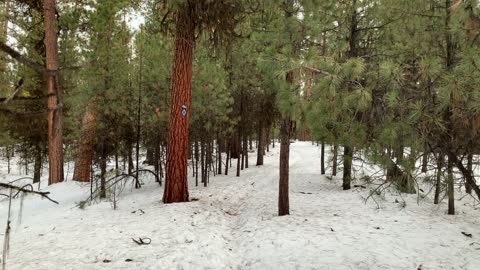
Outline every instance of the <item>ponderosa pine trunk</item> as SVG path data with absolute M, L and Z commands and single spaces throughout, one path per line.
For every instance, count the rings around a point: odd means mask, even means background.
M 285 117 L 281 120 L 280 133 L 281 144 L 280 147 L 280 156 L 279 189 L 278 208 L 278 212 L 279 216 L 289 215 L 289 163 L 290 143 L 292 128 L 292 123 L 291 118 Z
M 257 148 L 258 146 L 257 153 L 257 158 L 256 165 L 259 166 L 264 165 L 263 147 L 263 126 L 261 122 L 259 122 L 258 125 L 257 133 L 258 139 Z
M 90 182 L 91 166 L 92 162 L 94 153 L 94 146 L 97 127 L 97 123 L 95 114 L 91 110 L 87 110 L 84 115 L 82 121 L 82 127 L 78 145 L 78 149 L 76 157 L 74 171 L 73 180 L 81 182 Z
M 343 168 L 343 190 L 347 190 L 351 189 L 352 173 L 352 162 L 353 152 L 352 148 L 348 146 L 344 146 L 344 153 L 343 157 L 344 161 Z
M 64 178 L 63 161 L 63 129 L 62 124 L 63 118 L 58 86 L 57 80 L 58 78 L 58 50 L 57 37 L 55 0 L 44 0 L 43 4 L 44 16 L 45 37 L 44 44 L 45 42 L 47 79 L 48 109 L 48 146 L 49 168 L 49 185 L 62 182 Z
M 164 192 L 163 203 L 185 202 L 189 200 L 188 184 L 187 177 L 187 165 L 188 137 L 189 133 L 188 129 L 191 89 L 193 52 L 195 41 L 195 24 L 193 16 L 190 13 L 188 2 L 186 6 L 180 7 L 176 15 L 176 28 L 175 33 L 173 63 L 171 81 L 171 90 L 167 155 L 165 188 Z

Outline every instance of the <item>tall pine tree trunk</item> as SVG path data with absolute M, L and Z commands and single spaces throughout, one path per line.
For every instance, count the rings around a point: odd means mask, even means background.
M 285 117 L 281 120 L 280 135 L 281 142 L 280 149 L 280 171 L 279 188 L 278 211 L 279 216 L 289 215 L 289 163 L 290 141 L 291 137 L 292 123 L 291 119 Z
M 344 146 L 344 153 L 343 157 L 344 161 L 343 168 L 343 190 L 347 190 L 351 189 L 352 171 L 352 162 L 353 152 L 352 148 L 348 146 Z
M 257 146 L 258 146 L 257 153 L 257 160 L 256 164 L 257 166 L 264 165 L 264 161 L 263 150 L 264 146 L 263 145 L 263 127 L 262 122 L 259 122 L 258 125 L 257 133 L 258 137 L 258 141 Z
M 176 15 L 176 24 L 172 73 L 171 80 L 171 92 L 169 122 L 169 126 L 165 188 L 163 199 L 163 203 L 185 202 L 189 200 L 187 173 L 187 169 L 188 133 L 188 125 L 190 105 L 192 70 L 193 52 L 195 40 L 195 25 L 193 16 L 191 16 L 188 3 L 184 6 L 179 8 Z
M 92 162 L 94 153 L 94 146 L 96 133 L 97 123 L 95 114 L 90 110 L 87 109 L 83 117 L 82 123 L 82 127 L 78 145 L 78 150 L 76 156 L 73 179 L 74 181 L 85 182 L 90 182 L 91 166 Z
M 63 120 L 62 105 L 60 101 L 59 91 L 57 82 L 58 76 L 58 47 L 57 40 L 56 17 L 55 0 L 44 0 L 43 4 L 44 14 L 45 40 L 47 79 L 48 107 L 48 146 L 49 168 L 49 185 L 62 182 L 64 178 L 63 161 L 63 129 L 62 124 Z

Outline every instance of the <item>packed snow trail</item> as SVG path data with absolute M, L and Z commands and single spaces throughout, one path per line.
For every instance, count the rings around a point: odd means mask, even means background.
M 295 142 L 291 145 L 290 166 L 290 216 L 277 217 L 278 175 L 278 147 L 267 153 L 264 166 L 253 166 L 241 172 L 241 177 L 235 177 L 235 165 L 229 170 L 231 175 L 212 177 L 208 188 L 190 186 L 191 197 L 199 200 L 188 203 L 165 205 L 161 203 L 162 190 L 151 179 L 145 178 L 145 187 L 139 190 L 128 188 L 120 197 L 117 210 L 112 210 L 112 203 L 106 202 L 88 206 L 83 211 L 74 205 L 88 196 L 89 187 L 71 181 L 45 188 L 52 192 L 52 197 L 60 201 L 60 207 L 31 196 L 25 197 L 21 223 L 13 219 L 10 251 L 6 269 L 79 269 L 276 269 L 424 269 L 477 269 L 480 264 L 480 212 L 472 208 L 467 197 L 457 202 L 458 216 L 445 216 L 446 205 L 433 206 L 428 198 L 420 205 L 415 204 L 418 196 L 387 193 L 384 199 L 377 198 L 380 208 L 372 201 L 364 203 L 369 191 L 364 189 L 342 191 L 340 179 L 329 180 L 319 174 L 319 149 L 310 143 Z M 4 199 L 0 204 L 0 227 L 5 223 L 7 203 Z M 151 237 L 151 245 L 138 246 L 131 238 Z M 17 217 L 20 200 L 16 200 L 14 209 Z M 473 238 L 465 237 L 461 232 L 471 233 Z M 250 161 L 254 161 L 255 153 L 250 153 Z M 406 201 L 406 208 L 396 201 Z

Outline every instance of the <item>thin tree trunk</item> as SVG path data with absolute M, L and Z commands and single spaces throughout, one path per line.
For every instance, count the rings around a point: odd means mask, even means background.
M 239 156 L 237 160 L 237 171 L 236 176 L 239 177 L 240 177 L 241 163 L 241 157 Z M 237 143 L 237 146 L 235 146 L 239 149 L 241 149 L 241 145 L 240 132 L 240 128 L 238 131 L 236 143 Z
M 42 156 L 43 152 L 40 143 L 37 143 L 35 146 L 35 155 L 34 168 L 34 172 L 33 183 L 37 183 L 40 182 L 41 173 L 42 163 Z
M 439 156 L 437 160 L 437 167 L 436 178 L 435 189 L 434 200 L 434 204 L 438 204 L 439 202 L 441 185 L 442 173 L 444 158 L 442 154 L 439 154 Z
M 169 131 L 167 153 L 167 163 L 165 187 L 163 199 L 163 203 L 185 202 L 189 200 L 187 173 L 188 130 L 191 88 L 193 49 L 195 42 L 195 24 L 194 19 L 190 12 L 189 4 L 187 3 L 177 11 L 176 18 L 176 26 L 174 44 L 173 66 L 171 80 L 171 96 L 169 120 Z
M 11 172 L 11 155 L 12 157 L 11 153 L 10 148 L 7 144 L 6 148 L 7 164 L 7 174 L 10 174 Z
M 25 175 L 28 175 L 29 174 L 28 167 L 28 150 L 25 148 L 23 152 L 23 156 L 25 168 Z
M 159 183 L 161 187 L 163 180 L 163 163 L 165 150 L 164 152 L 164 143 L 162 142 L 160 142 L 160 151 L 159 168 L 159 178 L 160 182 Z
M 245 142 L 244 136 L 245 135 L 241 136 L 242 140 L 241 151 L 241 170 L 244 170 L 245 166 L 245 154 L 246 150 L 245 152 L 246 147 Z
M 470 152 L 468 155 L 467 160 L 467 169 L 472 176 L 473 174 L 473 153 Z M 465 179 L 465 187 L 466 191 L 468 194 L 472 194 L 472 187 Z
M 157 173 L 158 179 L 157 181 L 160 182 L 160 167 L 159 169 L 160 163 L 160 139 L 157 137 L 155 140 L 154 160 L 154 168 L 156 175 Z
M 249 167 L 248 160 L 248 153 L 249 155 L 248 148 L 248 140 L 246 136 L 244 136 L 244 140 L 243 144 L 245 145 L 243 145 L 245 160 L 245 168 L 248 168 Z
M 352 160 L 353 152 L 352 148 L 348 146 L 344 146 L 344 153 L 343 157 L 344 161 L 343 168 L 343 190 L 347 190 L 351 189 L 352 173 Z
M 428 169 L 428 158 L 429 154 L 428 150 L 428 146 L 427 144 L 424 148 L 424 152 L 422 158 L 422 173 L 426 173 Z
M 133 158 L 133 145 L 132 147 L 133 142 L 129 139 L 129 141 L 127 143 L 127 147 L 128 165 L 128 174 L 131 175 L 133 174 L 134 167 Z
M 325 175 L 325 144 L 326 143 L 322 142 L 321 147 L 321 174 L 324 175 Z
M 479 199 L 480 199 L 480 188 L 476 183 L 476 181 L 474 175 L 470 173 L 468 169 L 463 165 L 462 160 L 458 159 L 458 158 L 452 151 L 448 151 L 448 156 L 464 176 L 465 180 L 472 188 L 472 189 L 476 194 Z
M 195 162 L 195 170 L 194 168 L 195 174 L 195 183 L 197 187 L 198 185 L 198 172 L 199 154 L 199 145 L 198 140 L 195 140 L 194 148 Z
M 205 186 L 206 178 L 206 171 L 205 173 L 206 167 L 206 153 L 205 144 L 202 139 L 200 146 L 201 151 L 200 149 L 201 165 L 201 181 Z
M 257 133 L 258 137 L 258 141 L 257 146 L 258 146 L 257 153 L 257 160 L 256 165 L 259 166 L 264 165 L 263 146 L 263 126 L 261 122 L 258 125 Z
M 271 130 L 272 132 L 271 139 L 272 137 L 272 148 L 275 148 L 275 142 L 274 129 L 275 131 L 274 125 Z
M 270 144 L 270 126 L 269 126 L 266 131 L 265 134 L 266 132 L 265 140 L 266 140 L 265 144 L 267 153 L 268 152 L 270 152 L 269 146 Z
M 135 183 L 135 187 L 136 189 L 141 188 L 141 185 L 139 179 L 139 168 L 140 148 L 141 128 L 141 110 L 142 102 L 141 89 L 141 85 L 140 88 L 139 86 L 140 90 L 138 97 L 137 120 L 136 133 L 136 160 Z
M 117 177 L 120 173 L 119 168 L 119 161 L 118 148 L 118 144 L 115 144 L 114 159 L 115 157 L 115 173 Z
M 58 76 L 58 50 L 57 37 L 55 0 L 44 0 L 43 4 L 44 14 L 45 40 L 47 79 L 48 107 L 48 145 L 49 167 L 49 185 L 64 181 L 63 158 L 63 131 L 62 124 L 63 120 L 62 105 L 60 101 L 59 91 L 57 82 Z
M 228 175 L 229 162 L 230 158 L 230 151 L 231 145 L 229 140 L 227 144 L 226 155 L 227 155 L 226 157 L 225 174 L 226 175 Z
M 455 215 L 454 195 L 454 183 L 453 166 L 453 162 L 451 158 L 449 156 L 448 161 L 448 165 L 447 169 L 448 173 L 447 185 L 448 203 L 448 214 L 451 215 Z
M 210 140 L 207 144 L 207 162 L 207 172 L 206 181 L 204 184 L 205 188 L 209 183 L 210 173 L 212 171 L 213 157 L 212 159 L 213 150 L 211 141 Z
M 218 157 L 217 174 L 220 175 L 222 174 L 222 151 L 223 149 L 222 144 L 220 139 L 217 135 L 217 153 Z
M 106 198 L 106 172 L 107 160 L 105 148 L 107 146 L 103 145 L 102 146 L 100 161 L 100 167 L 101 171 L 100 180 L 100 195 L 99 193 L 100 198 Z
M 338 144 L 335 143 L 333 149 L 333 157 L 332 172 L 332 176 L 336 176 L 337 175 L 338 161 Z

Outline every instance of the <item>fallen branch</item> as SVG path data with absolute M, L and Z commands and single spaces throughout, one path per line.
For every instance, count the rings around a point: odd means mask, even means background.
M 54 200 L 49 197 L 50 192 L 43 192 L 26 189 L 25 187 L 29 185 L 24 186 L 24 187 L 20 187 L 9 184 L 4 183 L 0 183 L 0 188 L 6 188 L 20 192 L 35 194 L 47 199 L 52 202 L 56 204 L 60 204 L 58 202 Z
M 138 238 L 138 240 L 137 240 L 133 238 L 132 237 L 132 241 L 139 245 L 147 245 L 151 244 L 151 239 L 149 238 Z

